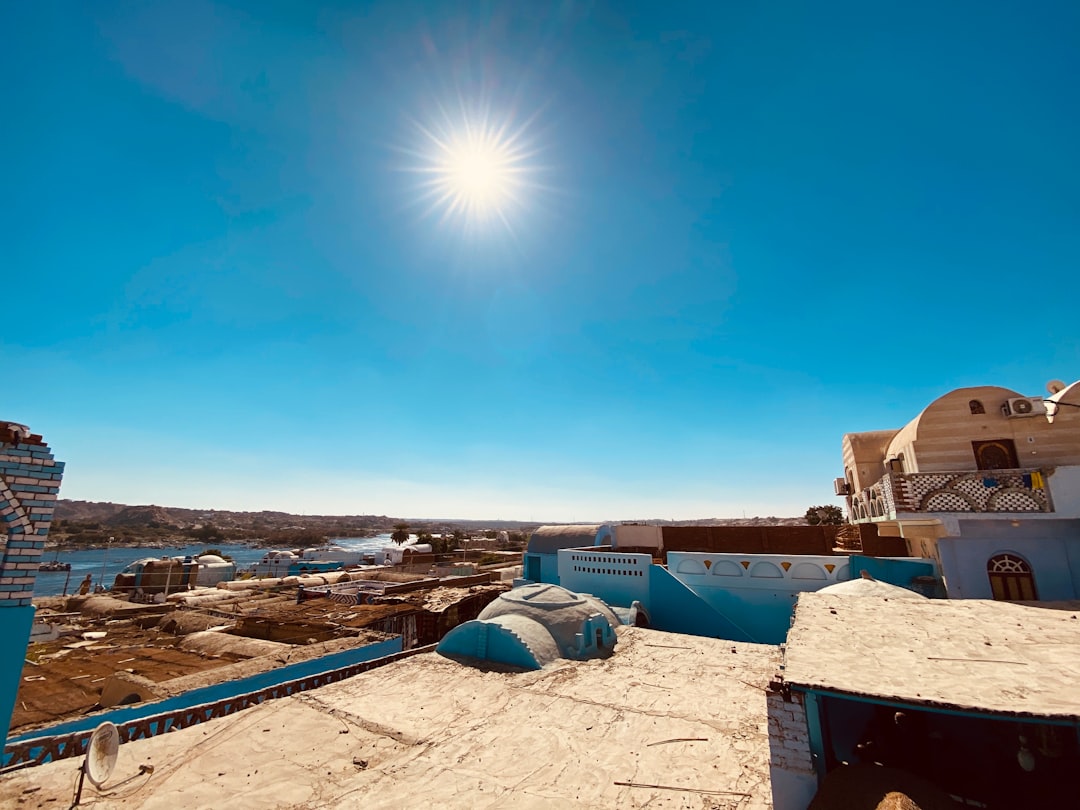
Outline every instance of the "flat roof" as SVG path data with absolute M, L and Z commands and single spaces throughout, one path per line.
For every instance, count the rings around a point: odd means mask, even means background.
M 927 704 L 997 714 L 1080 719 L 1080 612 L 1075 605 L 1068 610 L 984 600 L 917 600 L 851 596 L 816 592 L 800 594 L 787 642 L 783 680 L 790 685 L 917 704 Z
M 336 683 L 175 732 L 122 745 L 113 775 L 100 792 L 87 781 L 82 800 L 99 808 L 219 808 L 223 802 L 244 808 L 363 806 L 367 808 L 434 807 L 578 808 L 651 806 L 762 809 L 771 807 L 765 690 L 779 663 L 779 647 L 679 635 L 633 627 L 621 628 L 614 656 L 581 662 L 560 661 L 541 671 L 519 672 L 492 665 L 477 669 L 433 653 L 421 654 Z M 32 806 L 68 806 L 79 761 L 70 759 L 13 772 L 0 778 L 0 806 L 12 806 L 29 795 Z M 142 763 L 155 766 L 152 775 L 136 776 Z

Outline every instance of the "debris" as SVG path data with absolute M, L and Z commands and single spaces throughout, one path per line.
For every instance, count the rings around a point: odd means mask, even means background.
M 708 738 L 674 738 L 670 739 L 662 740 L 647 744 L 647 747 L 670 743 L 679 742 L 708 741 Z
M 368 768 L 368 761 L 364 759 L 356 757 L 352 760 L 353 764 L 357 767 L 362 770 Z
M 968 662 L 976 662 L 1021 665 L 1028 665 L 1028 662 L 1014 661 L 994 659 L 974 658 L 963 658 L 935 657 L 930 656 L 927 660 L 949 661 Z
M 613 784 L 620 786 L 678 791 L 707 794 L 737 796 L 749 798 L 752 794 L 742 792 L 704 789 L 685 787 L 629 782 L 616 781 Z

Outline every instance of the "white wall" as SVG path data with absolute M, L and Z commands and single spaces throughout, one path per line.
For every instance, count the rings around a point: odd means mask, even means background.
M 614 528 L 615 532 L 615 547 L 635 547 L 660 549 L 662 545 L 662 531 L 660 526 L 632 525 L 619 525 Z
M 560 585 L 570 591 L 594 595 L 611 605 L 629 607 L 635 599 L 648 606 L 650 588 L 650 570 L 653 560 L 650 554 L 634 554 L 620 553 L 616 550 L 595 551 L 587 548 L 559 550 L 558 555 L 558 573 Z

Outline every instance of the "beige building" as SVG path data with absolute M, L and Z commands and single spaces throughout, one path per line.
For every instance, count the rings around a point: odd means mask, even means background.
M 842 443 L 844 478 L 837 481 L 837 494 L 846 495 L 850 521 L 887 520 L 903 515 L 975 512 L 998 513 L 1052 513 L 1061 511 L 1055 507 L 1056 476 L 1060 467 L 1080 467 L 1080 381 L 1069 386 L 1051 385 L 1057 391 L 1046 398 L 1026 396 L 1006 388 L 987 386 L 957 389 L 937 399 L 901 429 L 845 434 Z M 1066 503 L 1058 504 L 1071 512 L 1076 504 L 1066 496 Z M 985 486 L 986 480 L 997 480 L 997 485 Z
M 1068 385 L 1052 380 L 1046 396 L 1032 396 L 1001 387 L 985 386 L 957 389 L 937 398 L 902 429 L 846 434 L 842 441 L 844 476 L 835 481 L 836 494 L 845 497 L 851 526 L 841 532 L 840 543 L 859 537 L 858 524 L 875 523 L 880 534 L 904 537 L 912 555 L 934 558 L 942 567 L 951 595 L 1013 599 L 1080 598 L 1080 538 L 1080 381 Z M 1045 558 L 1044 587 L 1039 587 L 1033 556 Z M 975 573 L 971 555 L 989 555 L 984 567 Z M 944 538 L 980 539 L 960 546 L 944 542 Z

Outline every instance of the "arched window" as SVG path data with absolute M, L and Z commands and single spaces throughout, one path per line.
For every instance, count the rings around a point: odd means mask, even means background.
M 969 403 L 970 414 L 985 414 L 985 409 L 981 401 L 972 399 Z
M 991 587 L 993 599 L 1001 601 L 1034 601 L 1038 599 L 1033 573 L 1029 564 L 1017 554 L 1003 553 L 990 558 L 987 564 L 987 572 Z

